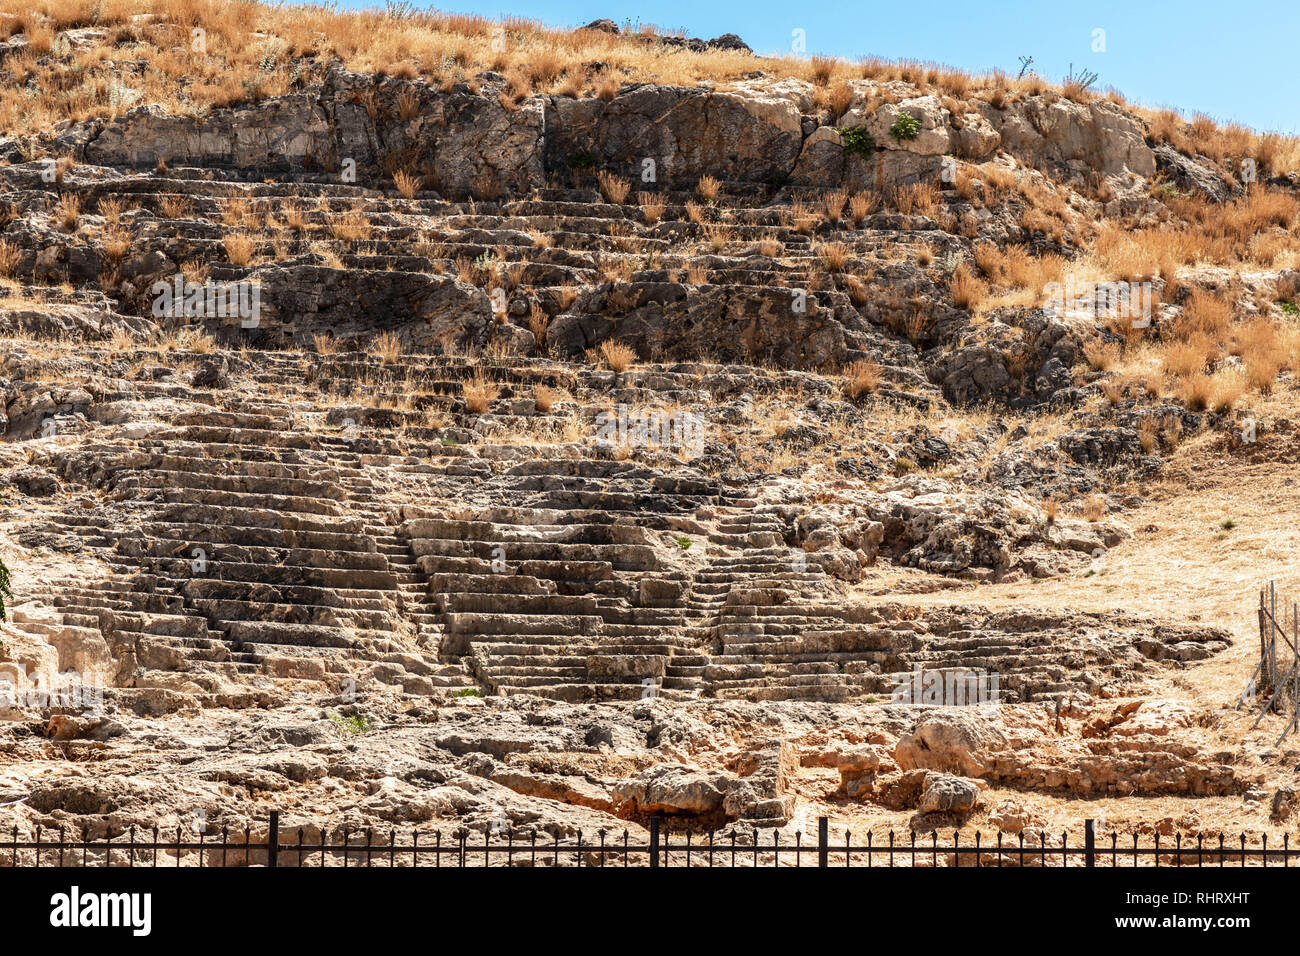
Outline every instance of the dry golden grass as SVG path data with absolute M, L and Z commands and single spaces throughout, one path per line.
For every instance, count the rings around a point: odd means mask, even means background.
M 607 202 L 619 205 L 623 204 L 626 200 L 631 188 L 628 181 L 603 170 L 598 173 L 597 178 L 600 190 Z
M 878 389 L 882 377 L 880 366 L 871 360 L 859 360 L 850 364 L 845 371 L 844 391 L 849 398 L 855 400 L 863 395 L 873 393 Z
M 246 266 L 251 263 L 256 249 L 256 244 L 252 237 L 244 233 L 235 233 L 224 236 L 222 243 L 226 253 L 228 262 L 236 266 Z
M 21 256 L 20 251 L 17 246 L 5 240 L 0 240 L 0 278 L 12 278 L 16 273 Z
M 850 216 L 856 226 L 860 227 L 865 219 L 876 212 L 879 207 L 879 195 L 860 191 L 852 195 L 849 200 Z
M 116 266 L 121 263 L 130 249 L 130 234 L 122 229 L 118 228 L 107 232 L 101 245 L 101 250 L 105 258 L 111 265 Z
M 1121 347 L 1119 343 L 1105 341 L 1099 338 L 1086 343 L 1084 347 L 1084 355 L 1090 367 L 1095 371 L 1110 371 L 1117 365 L 1121 357 Z
M 1184 376 L 1180 381 L 1178 391 L 1179 396 L 1189 408 L 1195 411 L 1205 410 L 1210 405 L 1215 389 L 1214 379 L 1208 374 L 1201 371 Z
M 198 354 L 206 354 L 212 352 L 215 348 L 215 339 L 201 329 L 188 327 L 180 331 L 178 338 L 179 348 Z
M 295 203 L 288 203 L 283 207 L 282 211 L 285 227 L 296 233 L 302 233 L 306 231 L 309 225 L 303 208 Z
M 634 350 L 625 344 L 610 339 L 602 343 L 600 347 L 600 354 L 608 368 L 617 373 L 622 373 L 632 366 L 636 360 L 636 354 Z
M 846 291 L 855 307 L 863 307 L 870 299 L 870 291 L 866 283 L 856 276 L 846 276 L 844 279 Z
M 413 199 L 420 188 L 420 178 L 404 170 L 398 170 L 393 176 L 395 188 L 402 197 L 408 199 Z
M 487 411 L 500 395 L 501 389 L 497 383 L 487 378 L 482 372 L 478 372 L 474 376 L 463 383 L 462 388 L 467 410 L 474 414 L 481 414 Z
M 341 241 L 356 241 L 370 239 L 373 230 L 370 223 L 362 212 L 358 210 L 353 210 L 335 217 L 330 223 L 329 230 L 332 237 Z
M 77 228 L 81 211 L 80 198 L 73 193 L 65 193 L 60 198 L 54 209 L 54 219 L 66 232 L 74 232 Z
M 533 336 L 537 348 L 542 351 L 545 347 L 550 318 L 538 303 L 534 302 L 531 306 L 527 322 L 529 329 Z
M 987 293 L 987 286 L 963 263 L 954 272 L 949 281 L 949 291 L 955 305 L 959 308 L 970 310 L 978 307 Z
M 697 182 L 696 191 L 699 196 L 707 202 L 715 202 L 719 197 L 721 190 L 721 183 L 717 179 L 710 175 L 705 175 Z
M 402 342 L 396 334 L 390 331 L 386 331 L 372 340 L 369 351 L 373 354 L 378 355 L 384 364 L 394 364 L 401 355 L 403 350 Z
M 722 223 L 710 223 L 703 227 L 706 243 L 712 253 L 717 254 L 722 252 L 726 247 L 730 239 L 731 233 L 730 227 Z
M 836 223 L 840 221 L 848 195 L 846 190 L 840 189 L 825 193 L 821 198 L 821 209 L 823 216 L 827 222 Z
M 849 249 L 843 243 L 837 242 L 821 243 L 815 251 L 823 267 L 827 272 L 834 273 L 843 272 L 847 264 L 850 253 Z
M 1199 340 L 1177 340 L 1168 344 L 1163 351 L 1162 362 L 1165 373 L 1175 379 L 1182 379 L 1204 372 L 1208 360 L 1206 343 Z
M 533 398 L 536 409 L 543 413 L 549 413 L 556 403 L 568 399 L 568 394 L 562 390 L 543 384 L 536 384 L 533 389 Z
M 192 212 L 192 205 L 187 197 L 176 195 L 166 195 L 159 201 L 159 208 L 163 216 L 170 219 L 177 219 L 186 218 Z
M 101 197 L 97 202 L 97 212 L 104 217 L 106 225 L 113 226 L 118 224 L 125 209 L 125 202 L 119 197 Z
M 1058 515 L 1060 502 L 1055 498 L 1051 497 L 1043 498 L 1042 507 L 1045 523 L 1051 525 L 1055 523 Z
M 654 192 L 638 192 L 638 200 L 645 225 L 650 226 L 658 222 L 665 212 L 667 203 L 664 197 Z
M 895 188 L 892 192 L 893 203 L 900 213 L 907 215 L 918 215 L 932 217 L 940 208 L 940 195 L 936 186 L 931 183 L 925 182 Z
M 325 355 L 337 353 L 340 349 L 340 343 L 333 335 L 323 334 L 312 334 L 312 340 L 314 349 L 317 354 Z

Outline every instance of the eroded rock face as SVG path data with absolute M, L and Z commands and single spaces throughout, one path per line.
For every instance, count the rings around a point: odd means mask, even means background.
M 1000 110 L 984 102 L 954 116 L 934 94 L 919 95 L 908 85 L 855 81 L 853 103 L 832 127 L 815 108 L 811 84 L 796 80 L 749 79 L 721 89 L 630 83 L 609 100 L 552 95 L 528 98 L 508 109 L 499 102 L 503 78 L 486 73 L 474 89 L 461 83 L 444 93 L 422 84 L 372 78 L 334 68 L 315 87 L 248 106 L 215 110 L 206 118 L 168 115 L 160 106 L 137 106 L 115 121 L 84 124 L 63 136 L 63 148 L 94 164 L 140 167 L 162 163 L 242 168 L 295 168 L 342 176 L 345 163 L 360 176 L 388 176 L 387 157 L 398 156 L 450 196 L 517 194 L 542 186 L 549 176 L 576 183 L 598 167 L 654 188 L 690 188 L 704 175 L 739 182 L 887 190 L 938 175 L 945 154 L 980 162 L 1002 149 L 1026 166 L 1057 168 L 1067 175 L 1154 176 L 1158 163 L 1140 122 L 1117 105 L 1101 100 L 1081 105 L 1051 92 L 1022 98 Z M 1164 151 L 1159 161 L 1176 175 L 1215 195 L 1224 187 L 1193 162 Z M 847 155 L 837 128 L 866 130 L 874 147 L 865 155 Z M 908 139 L 895 133 L 900 116 L 917 123 L 916 135 Z M 728 35 L 708 43 L 724 50 L 744 47 Z
M 1003 110 L 988 106 L 983 112 L 1001 138 L 1001 147 L 1031 166 L 1047 165 L 1063 166 L 1079 175 L 1093 169 L 1107 176 L 1130 172 L 1149 179 L 1156 171 L 1155 155 L 1146 142 L 1144 129 L 1138 120 L 1116 105 L 1099 99 L 1084 105 L 1053 94 L 1028 97 Z
M 989 768 L 990 753 L 1006 747 L 1006 738 L 996 724 L 987 717 L 957 709 L 947 709 L 927 714 L 921 718 L 913 731 L 899 739 L 894 756 L 897 763 L 904 770 L 924 769 L 942 771 L 972 777 L 982 776 Z
M 644 772 L 639 778 L 617 785 L 612 792 L 616 803 L 628 806 L 633 812 L 650 813 L 686 813 L 702 815 L 713 813 L 721 809 L 727 785 L 726 777 L 718 774 L 707 775 L 686 768 L 661 765 Z
M 309 342 L 314 334 L 330 335 L 340 339 L 372 336 L 377 328 L 390 328 L 409 346 L 428 351 L 436 345 L 457 344 L 464 345 L 481 340 L 492 317 L 492 304 L 486 293 L 449 276 L 357 270 L 342 271 L 303 265 L 273 265 L 260 268 L 255 273 L 261 289 L 262 311 L 255 335 L 273 343 Z
M 653 161 L 656 181 L 662 185 L 693 186 L 703 175 L 757 182 L 774 181 L 791 171 L 802 146 L 802 124 L 797 98 L 777 92 L 716 92 L 695 88 L 638 84 L 624 89 L 610 101 L 550 97 L 548 114 L 546 152 L 548 169 L 557 173 L 589 167 L 614 170 L 640 183 L 645 161 Z
M 316 97 L 304 93 L 276 98 L 246 109 L 216 110 L 203 119 L 169 115 L 164 108 L 150 104 L 132 108 L 120 118 L 109 123 L 85 146 L 86 161 L 108 165 L 151 167 L 159 163 L 242 167 L 259 166 L 271 168 L 302 167 L 315 163 L 321 169 L 338 168 L 336 144 L 328 116 Z
M 653 284 L 636 283 L 621 287 L 638 303 L 623 315 L 607 316 L 606 310 L 578 311 L 556 317 L 548 333 L 547 342 L 567 354 L 577 354 L 609 338 L 627 343 L 641 355 L 684 360 L 708 350 L 726 361 L 769 361 L 793 368 L 813 369 L 833 366 L 844 359 L 851 330 L 862 321 L 844 306 L 841 294 L 807 294 L 795 289 L 714 286 L 693 288 L 671 283 Z

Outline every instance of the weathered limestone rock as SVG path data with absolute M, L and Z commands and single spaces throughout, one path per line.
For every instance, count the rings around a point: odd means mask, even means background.
M 107 124 L 99 135 L 86 145 L 86 161 L 108 165 L 153 166 L 160 162 L 189 165 L 280 168 L 313 165 L 324 170 L 338 168 L 335 141 L 327 115 L 315 97 L 305 93 L 271 99 L 247 108 L 214 111 L 204 119 L 169 115 L 164 108 L 147 104 L 129 109 L 122 117 Z
M 621 782 L 614 787 L 611 795 L 615 804 L 629 812 L 652 813 L 683 813 L 699 815 L 712 813 L 721 809 L 726 795 L 727 778 L 720 774 L 707 774 L 684 767 L 662 764 L 645 771 L 635 778 Z
M 993 719 L 961 708 L 945 708 L 922 716 L 912 732 L 899 738 L 894 756 L 899 766 L 905 770 L 923 769 L 944 771 L 970 777 L 981 777 L 990 767 L 990 752 L 1006 748 L 1006 738 Z
M 636 84 L 623 90 L 609 102 L 597 99 L 581 100 L 551 96 L 547 110 L 546 162 L 549 170 L 559 172 L 594 164 L 596 168 L 614 170 L 640 183 L 644 160 L 654 160 L 658 184 L 690 188 L 704 175 L 747 181 L 768 181 L 789 175 L 802 147 L 802 123 L 795 99 L 779 95 L 756 96 L 733 92 L 715 92 L 694 88 Z
M 1003 111 L 988 105 L 983 112 L 1001 137 L 1001 147 L 1014 155 L 1024 164 L 1034 166 L 1049 164 L 1065 167 L 1079 174 L 1092 170 L 1107 176 L 1130 172 L 1146 178 L 1153 176 L 1156 170 L 1155 155 L 1146 143 L 1144 131 L 1139 121 L 1120 107 L 1105 100 L 1096 100 L 1084 105 L 1051 93 L 1024 98 Z
M 975 808 L 979 800 L 979 787 L 975 781 L 949 774 L 931 773 L 926 776 L 918 808 L 919 813 L 967 813 Z
M 448 276 L 361 270 L 340 270 L 304 265 L 271 265 L 258 268 L 254 274 L 261 283 L 262 311 L 256 334 L 272 342 L 310 342 L 312 334 L 330 334 L 337 338 L 370 337 L 383 328 L 395 332 L 408 346 L 428 351 L 443 343 L 465 344 L 482 340 L 492 319 L 492 304 L 486 293 Z

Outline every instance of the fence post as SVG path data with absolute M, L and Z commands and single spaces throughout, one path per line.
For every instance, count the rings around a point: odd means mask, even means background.
M 650 840 L 649 863 L 650 867 L 659 867 L 660 826 L 660 819 L 657 817 L 652 817 L 650 821 Z
M 1095 824 L 1093 819 L 1090 818 L 1085 820 L 1085 868 L 1093 868 L 1095 864 Z
M 279 810 L 271 810 L 270 815 L 267 842 L 267 868 L 276 868 L 278 860 L 279 840 Z
M 825 816 L 819 816 L 818 821 L 818 868 L 826 868 L 829 864 L 828 859 L 829 839 L 828 818 Z

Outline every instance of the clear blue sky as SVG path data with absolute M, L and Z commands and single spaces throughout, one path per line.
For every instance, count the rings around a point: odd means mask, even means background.
M 930 0 L 804 2 L 762 0 L 453 0 L 430 4 L 438 9 L 496 17 L 507 14 L 537 19 L 554 26 L 577 26 L 600 17 L 646 22 L 706 39 L 727 32 L 737 33 L 758 53 L 788 52 L 794 28 L 805 30 L 807 53 L 855 58 L 868 55 L 937 61 L 977 72 L 997 67 L 1014 74 L 1020 55 L 1032 55 L 1039 74 L 1058 81 L 1071 64 L 1099 73 L 1098 87 L 1114 86 L 1130 99 L 1151 106 L 1174 106 L 1189 114 L 1200 110 L 1221 121 L 1236 120 L 1260 130 L 1300 133 L 1300 0 L 1266 0 L 1252 4 L 1227 0 L 1135 0 L 1131 3 L 1094 0 L 1084 4 L 1051 0 Z M 1105 52 L 1092 52 L 1094 29 L 1105 30 Z M 382 6 L 382 0 L 341 0 L 344 7 Z

